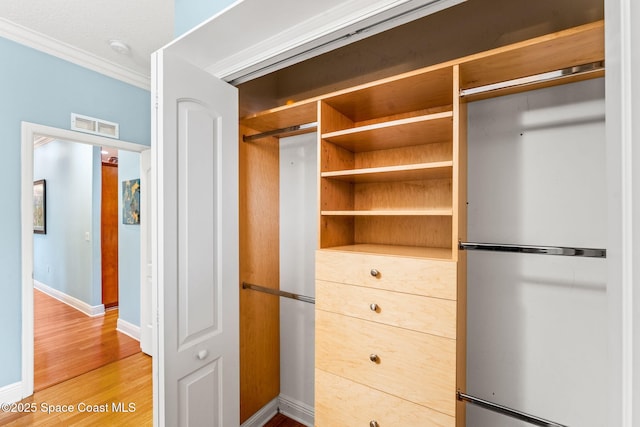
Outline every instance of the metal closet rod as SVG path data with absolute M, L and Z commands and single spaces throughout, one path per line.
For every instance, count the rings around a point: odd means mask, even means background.
M 548 72 L 501 82 L 477 87 L 460 90 L 460 96 L 463 97 L 482 93 L 515 87 L 524 86 L 546 82 L 578 75 L 596 72 L 604 70 L 604 61 L 598 61 Z
M 561 247 L 549 246 L 518 245 L 508 244 L 485 243 L 469 242 L 459 242 L 459 249 L 464 250 L 475 250 L 501 252 L 536 254 L 583 257 L 606 258 L 606 249 L 594 248 Z
M 311 304 L 315 304 L 315 298 L 284 291 L 274 289 L 266 287 L 245 282 L 242 282 L 242 289 L 247 289 L 265 293 L 277 296 L 284 297 L 305 302 Z
M 468 402 L 489 410 L 524 421 L 534 425 L 545 427 L 568 427 L 568 426 L 551 421 L 535 416 L 516 410 L 466 394 L 458 391 L 457 396 L 458 400 Z
M 301 124 L 273 130 L 251 135 L 243 135 L 243 142 L 250 142 L 259 139 L 267 137 L 274 136 L 296 132 L 302 130 L 317 128 L 317 122 L 310 122 L 312 123 Z

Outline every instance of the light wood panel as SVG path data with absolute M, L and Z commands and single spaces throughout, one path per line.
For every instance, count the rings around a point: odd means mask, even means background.
M 152 364 L 151 357 L 138 353 L 94 370 L 36 393 L 21 402 L 22 408 L 26 405 L 36 412 L 0 412 L 0 425 L 15 427 L 30 426 L 38 427 L 51 426 L 151 426 L 153 417 L 152 398 Z M 59 412 L 45 413 L 47 408 L 62 409 L 62 405 L 74 412 Z M 104 411 L 87 412 L 88 408 Z
M 348 427 L 360 427 L 370 425 L 370 421 L 377 421 L 381 427 L 410 426 L 453 427 L 455 422 L 453 417 L 377 390 L 316 368 L 315 375 L 315 394 L 320 397 L 316 400 L 316 412 L 315 425 L 319 427 L 329 427 L 333 426 Z
M 317 99 L 308 99 L 289 105 L 279 107 L 248 116 L 241 119 L 240 124 L 245 128 L 239 132 L 242 140 L 242 135 L 250 135 L 267 131 L 298 125 L 310 123 L 317 121 Z
M 337 171 L 322 172 L 320 177 L 337 179 L 355 183 L 370 182 L 378 182 L 382 181 L 386 182 L 397 181 L 414 181 L 432 178 L 443 178 L 451 176 L 453 162 L 449 161 L 440 162 L 411 164 L 396 166 L 389 166 L 370 168 L 341 170 Z
M 371 151 L 357 153 L 354 160 L 353 168 L 358 169 L 362 169 L 389 166 L 398 166 L 425 163 L 435 163 L 452 161 L 452 145 L 451 141 L 437 143 L 431 143 L 422 145 L 396 148 L 392 149 Z
M 384 324 L 449 338 L 456 339 L 456 315 L 457 305 L 455 301 L 376 289 L 317 280 L 316 285 L 316 307 L 319 309 Z M 375 310 L 370 306 L 375 303 Z
M 411 181 L 367 182 L 354 185 L 354 210 L 394 210 L 399 211 L 406 210 L 437 209 L 435 210 L 445 209 L 452 210 L 452 188 L 451 177 L 443 179 L 439 178 Z
M 433 261 L 426 259 L 417 259 L 369 254 L 355 253 L 333 250 L 318 250 L 316 254 L 316 279 L 333 282 L 350 284 L 413 294 L 456 300 L 456 264 L 452 262 Z M 371 275 L 372 269 L 377 270 L 378 276 Z
M 456 360 L 456 340 L 449 339 L 370 322 L 316 309 L 316 367 L 320 369 L 424 406 L 431 408 L 455 417 L 456 387 L 455 378 Z M 374 361 L 370 360 L 372 354 L 378 358 Z
M 452 74 L 449 64 L 442 64 L 407 73 L 391 78 L 385 79 L 326 95 L 323 101 L 354 121 L 358 122 L 441 106 L 452 104 L 450 89 L 452 82 Z M 388 102 L 391 98 L 395 102 Z
M 240 142 L 240 183 L 240 280 L 274 289 L 279 289 L 279 151 L 277 138 L 266 138 L 249 143 Z M 242 423 L 280 394 L 280 384 L 279 299 L 271 295 L 240 288 L 240 415 Z M 242 126 L 239 132 L 252 132 Z
M 373 244 L 407 246 L 416 246 L 451 249 L 451 216 L 437 215 L 439 216 L 355 216 L 355 223 L 354 244 Z
M 113 164 L 103 163 L 101 169 L 102 173 L 101 214 L 101 240 L 102 272 L 102 302 L 106 308 L 112 307 L 118 305 L 118 203 L 119 198 L 118 183 L 118 169 L 117 164 Z
M 91 317 L 35 289 L 34 294 L 34 389 L 38 391 L 141 351 L 139 342 L 117 331 L 118 309 L 108 310 L 104 316 Z
M 358 245 L 340 246 L 336 246 L 329 249 L 325 249 L 325 251 L 337 251 L 350 253 L 369 254 L 395 256 L 400 257 L 419 258 L 437 260 L 451 260 L 451 250 L 447 248 L 413 247 L 415 246 L 397 246 L 366 244 L 356 244 Z
M 451 139 L 452 111 L 396 120 L 348 129 L 340 130 L 321 135 L 324 139 L 354 152 L 381 150 L 402 146 L 409 146 L 435 142 L 447 141 Z
M 604 20 L 592 23 L 539 37 L 474 55 L 458 60 L 461 68 L 461 89 L 476 87 L 517 78 L 589 63 L 604 60 Z

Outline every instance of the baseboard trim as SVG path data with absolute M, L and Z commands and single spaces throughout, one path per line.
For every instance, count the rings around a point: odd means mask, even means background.
M 141 335 L 141 331 L 140 327 L 135 325 L 120 318 L 117 318 L 117 325 L 116 330 L 138 341 L 139 343 Z
M 278 408 L 279 398 L 275 398 L 256 413 L 241 425 L 241 427 L 261 427 L 278 413 Z
M 314 408 L 304 403 L 287 396 L 281 394 L 278 399 L 278 407 L 280 412 L 290 418 L 303 424 L 308 427 L 313 427 L 314 423 L 315 413 Z
M 95 317 L 104 315 L 105 311 L 104 305 L 102 304 L 96 306 L 92 306 L 87 303 L 38 281 L 34 279 L 34 288 L 50 296 L 91 317 Z
M 12 403 L 20 401 L 23 397 L 23 386 L 22 382 L 18 382 L 1 387 L 0 388 L 0 403 Z

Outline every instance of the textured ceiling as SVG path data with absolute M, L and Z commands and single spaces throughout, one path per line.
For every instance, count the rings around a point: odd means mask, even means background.
M 0 5 L 0 17 L 92 54 L 130 70 L 149 77 L 150 71 L 150 54 L 173 39 L 174 0 L 1 0 Z M 109 45 L 109 41 L 114 39 L 121 40 L 132 49 L 129 55 L 117 54 Z

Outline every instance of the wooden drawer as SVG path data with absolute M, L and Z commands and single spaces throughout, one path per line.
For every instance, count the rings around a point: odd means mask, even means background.
M 440 298 L 455 300 L 457 287 L 456 278 L 456 263 L 452 261 L 440 261 L 424 259 L 356 253 L 326 250 L 317 250 L 316 255 L 316 279 L 327 281 L 351 284 Z M 372 275 L 372 270 L 378 271 L 376 276 Z
M 456 301 L 402 293 L 325 281 L 316 280 L 316 308 L 323 310 L 333 312 L 389 325 L 454 339 L 456 338 Z
M 341 376 L 412 402 L 429 407 L 455 417 L 456 395 L 456 341 L 450 339 L 371 322 L 324 311 L 317 309 L 316 314 L 316 368 Z M 369 360 L 372 355 L 377 355 L 376 361 Z
M 455 421 L 453 417 L 407 401 L 321 370 L 315 369 L 315 427 L 358 427 L 369 426 L 371 421 L 376 421 L 380 427 L 416 426 L 455 427 Z

